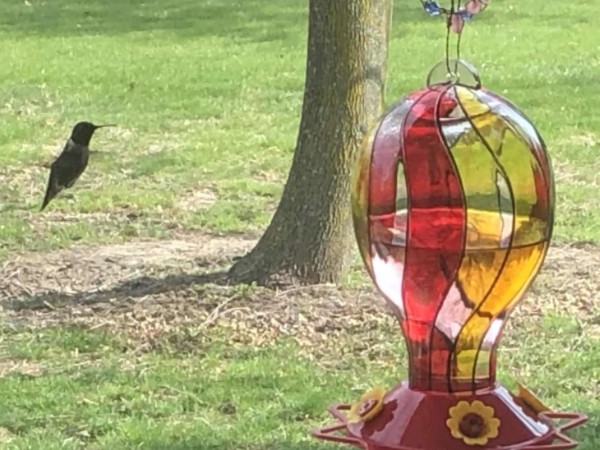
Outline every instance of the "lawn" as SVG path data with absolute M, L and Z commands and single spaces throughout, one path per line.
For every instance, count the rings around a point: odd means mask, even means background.
M 396 325 L 357 262 L 343 286 L 321 286 L 274 291 L 256 287 L 220 285 L 221 272 L 253 245 L 276 208 L 293 154 L 302 101 L 305 61 L 307 2 L 298 0 L 149 0 L 144 2 L 61 0 L 0 1 L 0 179 L 5 187 L 0 195 L 0 449 L 326 450 L 338 447 L 310 439 L 309 431 L 329 420 L 324 409 L 336 401 L 351 401 L 375 383 L 390 387 L 406 376 L 404 345 Z M 546 139 L 556 172 L 557 198 L 555 242 L 538 280 L 509 323 L 499 355 L 499 379 L 510 388 L 522 381 L 553 408 L 584 411 L 591 417 L 585 427 L 572 431 L 584 450 L 600 449 L 600 213 L 596 206 L 600 183 L 600 35 L 598 2 L 495 1 L 465 31 L 462 56 L 478 67 L 484 85 L 510 98 L 530 116 Z M 445 32 L 441 20 L 426 17 L 417 1 L 395 1 L 386 103 L 423 85 L 429 68 L 443 57 Z M 89 168 L 72 190 L 39 213 L 48 173 L 42 166 L 58 154 L 75 121 L 119 124 L 96 132 Z

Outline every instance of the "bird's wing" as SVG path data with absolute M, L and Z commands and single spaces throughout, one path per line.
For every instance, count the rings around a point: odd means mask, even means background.
M 56 173 L 58 183 L 62 186 L 68 188 L 72 187 L 74 183 L 81 175 L 87 166 L 88 158 L 88 152 L 87 148 L 76 144 L 67 144 L 63 152 L 53 164 L 53 169 Z
M 71 188 L 75 182 L 81 175 L 87 166 L 89 155 L 89 148 L 73 143 L 70 139 L 65 146 L 62 152 L 50 166 L 51 170 L 45 197 L 41 209 L 43 210 L 52 199 L 65 188 Z

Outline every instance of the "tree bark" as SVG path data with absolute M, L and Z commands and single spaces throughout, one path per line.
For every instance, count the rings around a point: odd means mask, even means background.
M 348 268 L 352 249 L 355 245 L 351 230 L 350 207 L 351 175 L 361 143 L 381 112 L 383 101 L 391 12 L 391 0 L 310 0 L 307 63 L 302 117 L 291 169 L 278 207 L 269 226 L 253 250 L 235 263 L 228 274 L 234 282 L 263 284 L 284 283 L 314 284 L 339 281 Z

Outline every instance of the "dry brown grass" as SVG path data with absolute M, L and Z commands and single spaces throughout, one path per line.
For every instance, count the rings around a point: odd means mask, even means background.
M 254 287 L 228 286 L 225 272 L 232 258 L 241 255 L 254 245 L 255 239 L 243 235 L 213 236 L 198 234 L 167 241 L 138 241 L 125 244 L 75 248 L 49 253 L 24 253 L 6 260 L 0 270 L 0 304 L 8 321 L 34 327 L 74 324 L 93 329 L 101 328 L 127 334 L 130 345 L 142 351 L 150 350 L 166 340 L 176 340 L 178 346 L 193 345 L 214 335 L 227 335 L 228 341 L 261 346 L 283 336 L 295 338 L 303 347 L 328 352 L 342 347 L 351 352 L 370 345 L 375 353 L 380 342 L 374 330 L 388 330 L 397 327 L 382 298 L 368 282 L 344 288 L 328 285 L 290 288 L 278 290 Z M 591 244 L 553 245 L 543 269 L 526 298 L 518 307 L 518 315 L 508 324 L 515 327 L 538 320 L 546 312 L 574 316 L 584 325 L 589 336 L 600 339 L 600 277 L 596 274 L 600 263 L 600 250 Z

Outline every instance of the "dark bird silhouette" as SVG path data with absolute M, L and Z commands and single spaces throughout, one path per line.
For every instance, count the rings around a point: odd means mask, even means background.
M 45 195 L 41 209 L 42 212 L 50 201 L 54 198 L 64 189 L 71 188 L 87 167 L 90 152 L 89 148 L 89 144 L 93 134 L 99 128 L 115 126 L 116 125 L 104 125 L 98 126 L 88 122 L 79 122 L 74 127 L 70 137 L 67 141 L 60 155 L 54 160 L 50 166 L 50 175 Z

